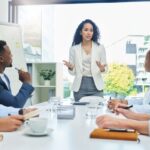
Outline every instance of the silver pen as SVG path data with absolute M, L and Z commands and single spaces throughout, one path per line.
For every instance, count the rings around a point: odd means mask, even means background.
M 18 72 L 20 69 L 16 67 L 15 68 Z

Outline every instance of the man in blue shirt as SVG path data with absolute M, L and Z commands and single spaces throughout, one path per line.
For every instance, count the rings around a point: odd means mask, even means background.
M 21 70 L 18 71 L 19 77 L 19 79 L 22 83 L 22 85 L 17 95 L 12 95 L 11 91 L 9 78 L 4 74 L 5 68 L 10 67 L 12 67 L 12 55 L 10 50 L 6 42 L 1 40 L 0 41 L 0 104 L 7 106 L 11 106 L 16 108 L 20 108 L 23 107 L 27 100 L 31 95 L 31 94 L 34 90 L 34 89 L 31 84 L 31 77 L 29 73 Z

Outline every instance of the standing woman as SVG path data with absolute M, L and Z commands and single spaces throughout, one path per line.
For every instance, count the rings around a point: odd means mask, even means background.
M 70 49 L 69 58 L 69 62 L 65 60 L 64 61 L 64 65 L 66 65 L 68 69 L 70 74 L 75 76 L 72 89 L 73 89 L 75 101 L 79 101 L 82 97 L 87 96 L 103 96 L 103 91 L 104 85 L 102 77 L 102 73 L 106 72 L 107 68 L 106 57 L 105 49 L 104 46 L 99 43 L 100 33 L 98 28 L 95 23 L 91 20 L 90 19 L 86 19 L 80 23 L 76 30 L 72 44 L 72 46 Z

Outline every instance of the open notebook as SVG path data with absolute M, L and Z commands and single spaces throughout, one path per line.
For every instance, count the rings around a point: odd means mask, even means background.
M 111 139 L 122 140 L 126 140 L 137 141 L 138 139 L 138 133 L 135 131 L 121 131 L 109 130 L 98 128 L 96 130 L 95 128 L 92 132 L 91 131 L 90 138 L 94 138 L 107 139 Z

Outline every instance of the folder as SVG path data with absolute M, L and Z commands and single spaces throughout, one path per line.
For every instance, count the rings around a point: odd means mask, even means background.
M 95 129 L 91 132 L 90 137 L 90 138 L 94 138 L 107 139 L 123 140 L 127 140 L 136 141 L 138 140 L 138 135 L 137 131 L 117 131 L 106 129 L 96 128 L 98 129 Z
M 0 141 L 4 140 L 3 139 L 3 134 L 0 134 Z

